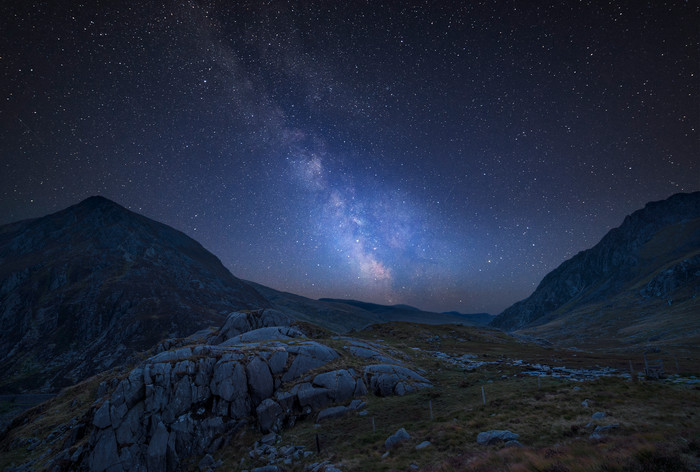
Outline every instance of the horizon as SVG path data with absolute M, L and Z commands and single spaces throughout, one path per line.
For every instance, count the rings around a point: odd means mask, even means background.
M 420 306 L 400 302 L 392 303 L 381 303 L 381 301 L 375 301 L 364 299 L 340 296 L 323 296 L 313 297 L 272 286 L 267 285 L 254 280 L 247 279 L 244 277 L 239 277 L 228 268 L 217 254 L 211 251 L 194 237 L 181 230 L 168 226 L 176 231 L 180 231 L 202 246 L 207 251 L 214 255 L 231 274 L 244 282 L 249 283 L 259 284 L 280 292 L 285 292 L 303 296 L 312 300 L 322 301 L 327 300 L 342 302 L 356 302 L 390 307 L 394 308 L 399 307 L 405 307 L 419 310 L 423 312 L 440 314 L 443 313 L 456 313 L 465 315 L 480 314 L 487 314 L 494 317 L 500 314 L 503 310 L 495 313 L 489 312 L 464 311 L 445 309 L 439 311 L 427 309 Z M 146 216 L 141 213 L 122 205 L 118 202 L 106 197 L 102 195 L 92 195 L 84 199 L 57 211 L 59 212 L 81 205 L 89 200 L 96 199 L 101 199 L 116 205 L 140 216 Z M 681 193 L 683 192 L 672 195 L 687 195 L 700 192 Z M 640 208 L 634 212 L 644 209 L 649 203 L 656 203 L 651 201 Z M 17 220 L 6 224 L 19 223 L 26 220 Z M 53 213 L 39 216 L 39 218 L 55 214 Z M 156 220 L 148 218 L 158 223 L 165 224 Z M 521 300 L 523 300 L 531 295 L 529 294 Z M 512 304 L 505 307 L 509 308 Z M 633 212 L 625 217 L 630 216 Z
M 163 6 L 15 5 L 7 7 L 8 27 L 2 38 L 1 82 L 6 93 L 0 105 L 0 224 L 49 214 L 96 194 L 186 233 L 215 255 L 234 276 L 310 298 L 347 298 L 385 305 L 403 304 L 434 312 L 497 313 L 531 294 L 545 275 L 582 250 L 589 249 L 634 211 L 676 193 L 700 191 L 698 161 L 700 12 L 688 3 L 633 5 L 555 5 L 549 8 L 500 4 L 435 5 L 317 4 L 218 5 L 167 3 Z

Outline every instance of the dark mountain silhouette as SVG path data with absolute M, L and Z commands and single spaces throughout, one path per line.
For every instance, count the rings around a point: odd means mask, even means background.
M 480 324 L 468 316 L 428 312 L 406 305 L 397 305 L 389 306 L 353 300 L 324 298 L 317 300 L 286 292 L 279 291 L 253 282 L 247 282 L 272 303 L 273 307 L 298 319 L 321 325 L 337 332 L 346 332 L 352 330 L 358 330 L 372 324 L 394 321 L 403 321 L 430 324 L 461 324 L 465 325 Z
M 425 311 L 412 306 L 403 304 L 391 305 L 384 305 L 354 300 L 348 299 L 341 299 L 321 298 L 319 301 L 337 304 L 347 305 L 359 308 L 365 311 L 379 315 L 384 322 L 391 321 L 414 321 L 423 320 L 424 323 L 437 324 L 446 324 L 450 323 L 459 324 L 464 324 L 485 325 L 494 318 L 491 315 L 483 313 L 473 314 L 463 314 L 455 311 L 439 313 Z
M 236 309 L 268 307 L 270 303 L 253 288 L 231 275 L 218 259 L 195 241 L 177 230 L 132 212 L 105 198 L 92 197 L 65 210 L 37 219 L 22 221 L 0 227 L 0 369 L 3 373 L 0 389 L 8 391 L 45 389 L 54 390 L 121 363 L 135 352 L 147 349 L 166 337 L 186 336 L 204 327 L 221 325 L 227 314 Z
M 509 331 L 525 329 L 536 335 L 566 339 L 573 342 L 585 338 L 614 339 L 631 342 L 647 342 L 662 339 L 698 337 L 697 329 L 692 329 L 700 309 L 700 198 L 700 192 L 686 194 L 676 194 L 666 200 L 648 203 L 645 207 L 626 217 L 620 227 L 613 229 L 593 248 L 579 253 L 548 274 L 530 297 L 511 306 L 494 319 L 490 325 Z
M 465 314 L 458 312 L 454 311 L 450 311 L 443 314 L 456 316 L 464 318 L 477 325 L 488 325 L 496 317 L 488 313 L 477 313 Z

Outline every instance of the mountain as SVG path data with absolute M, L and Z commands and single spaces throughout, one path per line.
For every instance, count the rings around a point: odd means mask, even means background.
M 685 344 L 697 341 L 700 336 L 698 317 L 700 313 L 700 192 L 685 194 L 676 194 L 666 200 L 648 203 L 645 207 L 626 217 L 620 226 L 608 232 L 598 244 L 566 261 L 546 276 L 532 295 L 508 308 L 494 319 L 490 325 L 509 331 L 519 330 L 533 335 L 562 340 L 568 343 L 602 343 L 609 346 L 633 343 L 669 342 Z
M 495 316 L 488 313 L 479 313 L 465 314 L 453 311 L 443 313 L 443 314 L 457 316 L 465 319 L 469 321 L 475 325 L 481 325 L 485 326 L 491 323 L 494 320 Z
M 322 298 L 318 301 L 356 307 L 379 316 L 383 322 L 396 321 L 402 321 L 417 322 L 429 324 L 454 324 L 477 325 L 485 325 L 494 318 L 490 315 L 486 314 L 462 314 L 455 311 L 439 313 L 424 311 L 418 308 L 408 305 L 403 304 L 391 305 L 390 306 L 346 299 L 340 299 Z
M 406 305 L 397 305 L 389 306 L 353 300 L 323 298 L 316 300 L 290 293 L 280 291 L 252 282 L 247 282 L 266 298 L 271 303 L 273 307 L 298 319 L 317 324 L 337 332 L 344 332 L 362 329 L 372 324 L 400 321 L 414 322 L 426 324 L 457 324 L 466 325 L 477 324 L 467 317 L 450 314 L 428 312 Z
M 342 299 L 322 298 L 318 301 L 344 304 L 360 308 L 366 311 L 379 314 L 387 314 L 401 312 L 420 312 L 423 310 L 407 305 L 400 304 L 398 305 L 391 305 L 391 306 L 372 303 L 349 299 Z
M 103 197 L 92 197 L 65 210 L 37 219 L 22 221 L 0 227 L 0 372 L 0 391 L 42 390 L 53 391 L 121 363 L 135 352 L 148 349 L 164 338 L 185 336 L 208 326 L 219 326 L 231 311 L 248 308 L 269 307 L 270 303 L 252 287 L 231 275 L 218 259 L 195 241 L 177 230 L 132 212 Z

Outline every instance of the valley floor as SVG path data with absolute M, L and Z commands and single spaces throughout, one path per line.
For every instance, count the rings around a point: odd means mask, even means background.
M 700 466 L 700 379 L 688 370 L 700 363 L 686 356 L 677 360 L 681 375 L 671 375 L 663 381 L 645 381 L 642 375 L 643 361 L 641 353 L 634 359 L 624 356 L 550 349 L 518 342 L 500 332 L 456 326 L 426 326 L 404 323 L 393 323 L 371 327 L 355 336 L 369 340 L 387 343 L 422 369 L 436 387 L 401 397 L 367 397 L 367 413 L 317 422 L 310 418 L 281 433 L 277 446 L 300 445 L 316 453 L 316 436 L 321 450 L 302 465 L 281 470 L 305 470 L 304 466 L 327 461 L 343 471 L 407 471 L 444 472 L 458 470 L 493 471 L 669 471 L 698 470 Z M 265 463 L 248 456 L 260 434 L 245 432 L 219 456 L 230 470 L 251 470 Z M 520 446 L 505 447 L 504 442 L 491 445 L 477 444 L 477 434 L 491 430 L 508 430 L 519 435 Z M 403 427 L 412 437 L 386 454 L 385 439 Z M 660 352 L 659 357 L 666 355 L 666 366 L 676 373 L 676 355 Z M 430 441 L 430 446 L 416 449 L 423 441 Z M 633 364 L 634 376 L 630 375 L 630 359 Z

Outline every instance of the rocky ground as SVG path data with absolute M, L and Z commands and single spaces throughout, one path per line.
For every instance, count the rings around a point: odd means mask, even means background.
M 125 374 L 112 376 L 98 385 L 95 400 L 86 411 L 49 433 L 51 447 L 40 457 L 15 466 L 17 471 L 44 468 L 55 470 L 127 471 L 136 470 L 165 471 L 181 469 L 191 459 L 216 452 L 240 430 L 252 426 L 263 433 L 276 432 L 293 426 L 298 419 L 315 415 L 317 421 L 340 417 L 363 406 L 364 402 L 352 398 L 370 396 L 404 395 L 420 389 L 432 387 L 431 383 L 403 360 L 394 358 L 384 346 L 348 337 L 332 337 L 325 343 L 309 339 L 301 329 L 291 326 L 293 320 L 277 311 L 269 309 L 256 312 L 233 312 L 220 330 L 205 330 L 183 340 L 172 340 L 160 345 L 156 353 Z M 271 464 L 282 461 L 288 465 L 303 456 L 300 448 L 290 446 L 285 453 L 256 448 L 253 452 L 257 459 L 265 457 Z M 47 444 L 48 438 L 14 438 L 9 444 L 33 450 L 38 444 Z
M 20 415 L 0 441 L 0 470 L 93 470 L 100 471 L 147 470 L 321 471 L 576 470 L 695 470 L 698 465 L 700 392 L 693 367 L 699 365 L 693 353 L 671 353 L 677 370 L 660 381 L 647 381 L 640 373 L 640 360 L 576 351 L 565 351 L 521 341 L 494 330 L 452 326 L 429 326 L 404 323 L 377 325 L 350 336 L 337 336 L 312 325 L 296 323 L 278 311 L 232 313 L 220 329 L 206 329 L 184 339 L 169 339 L 127 370 L 108 372 L 62 392 L 58 397 Z

